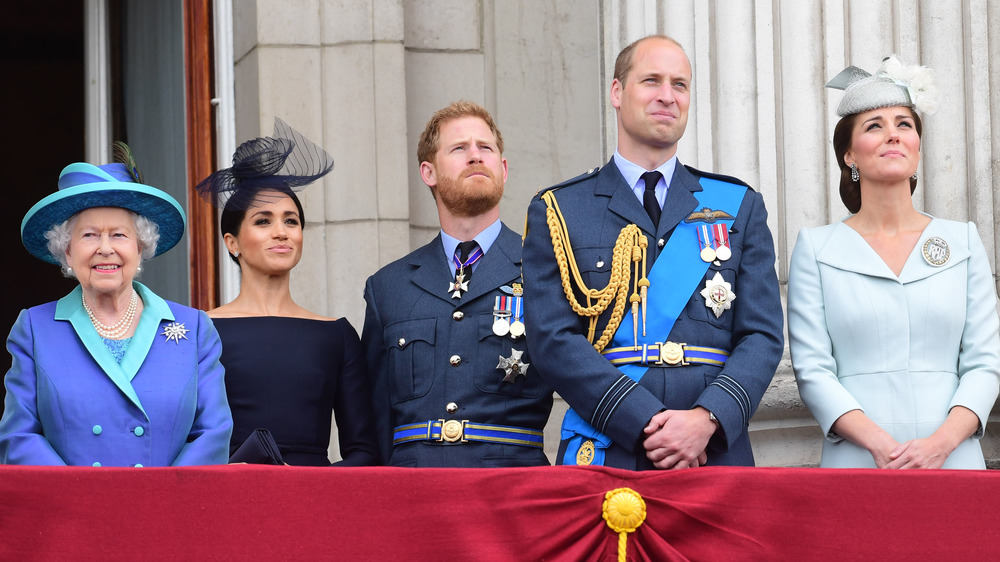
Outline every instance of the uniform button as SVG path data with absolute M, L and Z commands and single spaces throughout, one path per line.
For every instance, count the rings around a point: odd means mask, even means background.
M 133 466 L 137 467 L 142 467 L 144 466 L 140 463 L 138 463 Z
M 461 311 L 455 311 L 453 314 L 453 319 L 456 321 L 461 321 L 464 317 L 464 313 Z
M 661 248 L 664 247 L 665 243 L 665 240 L 663 239 L 659 239 L 657 242 L 657 247 Z
M 398 342 L 398 346 L 401 347 L 403 347 L 404 346 L 406 342 L 405 338 L 399 338 Z
M 95 462 L 91 464 L 93 465 L 91 466 L 96 467 L 100 467 L 102 466 L 100 462 Z
M 143 427 L 139 426 L 134 429 L 134 434 L 137 436 L 141 436 L 145 433 Z
M 455 413 L 458 409 L 458 405 L 453 402 L 449 402 L 446 407 L 446 411 L 449 413 Z
M 96 435 L 100 435 L 102 432 L 102 427 L 99 425 L 94 425 L 92 429 L 93 434 Z
M 452 366 L 458 366 L 462 363 L 462 358 L 458 355 L 455 355 L 451 356 L 449 361 Z
M 603 260 L 599 260 L 596 264 L 596 267 L 599 268 L 603 268 L 604 264 Z

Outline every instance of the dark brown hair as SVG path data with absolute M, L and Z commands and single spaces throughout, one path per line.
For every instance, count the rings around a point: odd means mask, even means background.
M 860 183 L 852 180 L 851 175 L 851 170 L 844 160 L 844 156 L 851 147 L 853 128 L 860 113 L 845 115 L 836 125 L 833 136 L 833 144 L 837 163 L 841 171 L 839 192 L 843 203 L 851 213 L 857 213 L 861 207 L 861 196 Z M 909 107 L 918 137 L 922 137 L 922 123 L 920 118 L 914 110 Z M 917 183 L 916 178 L 910 178 L 911 195 L 915 190 Z
M 254 206 L 252 201 L 262 192 L 273 191 L 289 196 L 294 203 L 298 211 L 300 224 L 304 227 L 305 223 L 304 211 L 300 201 L 292 189 L 280 187 L 267 187 L 255 190 L 249 189 L 237 190 L 224 206 L 220 219 L 220 230 L 223 236 L 228 233 L 238 238 L 243 220 L 248 210 Z M 239 259 L 230 252 L 229 256 L 239 267 Z

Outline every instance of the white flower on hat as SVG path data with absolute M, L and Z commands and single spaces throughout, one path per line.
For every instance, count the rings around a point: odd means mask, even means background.
M 903 65 L 895 55 L 891 55 L 885 59 L 878 73 L 890 79 L 898 85 L 906 89 L 914 108 L 922 114 L 932 114 L 937 110 L 939 94 L 938 90 L 934 85 L 934 75 L 932 69 L 918 65 Z

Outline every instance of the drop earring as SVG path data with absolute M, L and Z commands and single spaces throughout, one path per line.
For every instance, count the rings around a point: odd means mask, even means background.
M 854 182 L 858 182 L 860 178 L 860 175 L 858 170 L 855 164 L 852 163 L 850 166 L 851 172 L 851 177 Z

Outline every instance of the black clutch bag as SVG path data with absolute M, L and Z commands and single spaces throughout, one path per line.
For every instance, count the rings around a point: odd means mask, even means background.
M 255 429 L 229 459 L 229 463 L 241 463 L 258 464 L 281 465 L 285 464 L 273 436 L 268 429 Z

